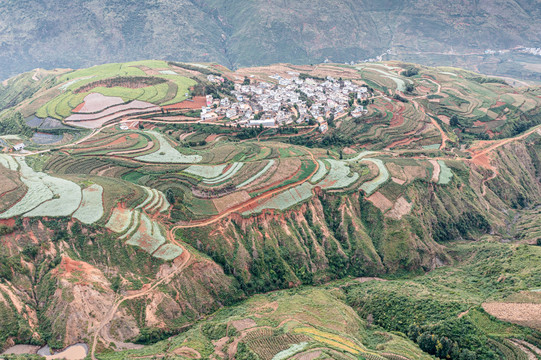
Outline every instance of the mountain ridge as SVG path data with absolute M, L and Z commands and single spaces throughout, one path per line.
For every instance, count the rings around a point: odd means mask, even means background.
M 77 68 L 109 62 L 120 62 L 150 58 L 187 61 L 218 62 L 232 68 L 286 62 L 301 64 L 318 63 L 327 59 L 337 62 L 357 61 L 376 57 L 390 50 L 389 58 L 432 64 L 464 65 L 472 69 L 488 60 L 505 63 L 498 68 L 485 70 L 492 73 L 510 74 L 505 64 L 527 76 L 538 73 L 518 64 L 519 60 L 538 64 L 541 60 L 534 56 L 518 59 L 484 55 L 485 49 L 504 50 L 518 46 L 541 47 L 541 33 L 538 26 L 541 17 L 540 2 L 506 0 L 448 4 L 444 2 L 412 1 L 405 2 L 388 1 L 384 2 L 340 0 L 331 4 L 321 0 L 312 2 L 264 1 L 258 0 L 253 2 L 216 0 L 210 1 L 191 0 L 173 1 L 146 0 L 128 4 L 117 0 L 75 1 L 66 4 L 57 0 L 47 2 L 29 0 L 24 2 L 8 1 L 0 6 L 0 65 L 0 79 L 38 67 L 48 68 L 65 67 Z M 470 54 L 464 59 L 459 54 Z

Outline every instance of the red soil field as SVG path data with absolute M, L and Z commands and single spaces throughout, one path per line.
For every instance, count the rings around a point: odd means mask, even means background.
M 0 219 L 0 225 L 2 225 L 10 227 L 14 227 L 15 225 L 15 219 L 13 218 L 9 219 Z
M 408 138 L 395 141 L 385 148 L 387 148 L 388 149 L 399 146 L 406 146 L 410 144 L 415 141 L 417 141 L 421 139 L 420 137 L 415 137 L 417 138 Z
M 208 143 L 215 141 L 219 136 L 218 134 L 212 134 L 210 135 L 204 140 Z
M 206 97 L 201 96 L 197 96 L 190 100 L 186 100 L 179 103 L 168 105 L 161 107 L 165 110 L 169 110 L 190 109 L 200 109 L 204 106 L 206 106 Z
M 127 141 L 126 137 L 128 137 L 131 139 L 135 139 L 139 137 L 139 134 L 134 133 L 127 135 L 118 137 L 118 138 L 111 142 L 99 146 L 87 148 L 81 148 L 82 151 L 87 151 L 96 150 L 125 143 Z
M 83 102 L 80 104 L 71 111 L 73 112 L 78 112 L 85 106 L 85 102 Z

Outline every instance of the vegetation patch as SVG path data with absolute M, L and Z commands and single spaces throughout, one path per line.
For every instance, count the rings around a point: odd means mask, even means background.
M 382 160 L 378 159 L 367 158 L 363 160 L 369 161 L 377 165 L 379 170 L 378 176 L 376 178 L 361 185 L 361 189 L 368 195 L 372 194 L 375 190 L 389 179 L 389 173 L 385 165 Z
M 448 184 L 451 180 L 453 176 L 453 174 L 451 170 L 446 164 L 443 160 L 438 160 L 438 164 L 440 165 L 440 173 L 438 181 L 438 184 Z
M 163 260 L 169 261 L 173 260 L 182 254 L 183 250 L 179 247 L 177 245 L 166 243 L 153 253 L 152 256 Z
M 135 159 L 143 162 L 158 163 L 196 163 L 201 161 L 202 157 L 199 155 L 186 155 L 182 154 L 172 147 L 168 141 L 163 134 L 153 131 L 149 131 L 158 141 L 160 146 L 159 150 L 150 154 L 136 157 Z
M 103 198 L 103 187 L 97 184 L 93 184 L 82 191 L 82 200 L 79 207 L 76 211 L 72 216 L 82 222 L 86 224 L 90 224 L 94 223 L 100 219 L 104 213 L 102 196 Z

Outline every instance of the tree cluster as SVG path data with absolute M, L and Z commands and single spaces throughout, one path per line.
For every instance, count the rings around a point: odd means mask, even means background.
M 27 137 L 31 137 L 33 134 L 33 129 L 27 126 L 21 113 L 17 112 L 10 116 L 0 121 L 0 135 L 8 135 L 6 134 L 21 135 Z

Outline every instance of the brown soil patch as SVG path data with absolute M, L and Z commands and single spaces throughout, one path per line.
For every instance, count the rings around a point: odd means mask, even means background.
M 421 139 L 420 137 L 414 137 L 412 138 L 401 139 L 396 141 L 395 141 L 386 147 L 388 149 L 399 146 L 406 146 L 410 144 L 415 141 L 417 141 Z
M 240 191 L 221 197 L 222 198 L 213 199 L 214 204 L 219 213 L 220 213 L 230 208 L 240 204 L 251 199 L 251 198 L 247 191 Z
M 490 314 L 501 320 L 541 330 L 541 304 L 515 303 L 500 303 L 495 302 L 491 303 L 486 303 L 482 304 L 483 309 Z
M 353 149 L 349 147 L 345 147 L 344 149 L 343 147 L 343 153 L 347 155 L 351 155 L 356 154 L 356 151 Z
M 393 203 L 382 194 L 378 191 L 373 194 L 369 197 L 366 199 L 374 204 L 373 205 L 377 207 L 380 211 L 385 212 L 391 208 L 392 208 L 393 204 Z
M 191 135 L 195 134 L 195 132 L 190 132 L 188 133 L 184 133 L 179 136 L 179 141 L 183 141 L 188 137 Z
M 245 319 L 233 321 L 230 324 L 235 327 L 237 331 L 242 331 L 246 329 L 255 327 L 258 324 L 252 319 L 248 318 L 246 319 Z
M 196 109 L 200 109 L 205 106 L 206 106 L 206 97 L 202 96 L 196 96 L 191 100 L 185 100 L 179 103 L 168 105 L 161 107 L 165 110 L 173 110 L 190 109 L 194 110 Z
M 440 164 L 435 160 L 429 160 L 429 161 L 433 166 L 433 172 L 431 181 L 436 183 L 438 182 L 441 169 Z
M 255 190 L 249 189 L 252 191 L 263 191 L 280 184 L 292 178 L 297 174 L 300 169 L 301 165 L 301 160 L 297 158 L 290 158 L 286 159 L 280 159 L 272 168 L 278 167 L 272 176 L 263 184 L 256 180 L 259 186 L 263 185 L 264 186 Z M 259 180 L 266 179 L 263 175 Z
M 293 357 L 293 359 L 300 360 L 313 360 L 318 358 L 321 356 L 322 352 L 321 350 L 314 350 L 316 351 L 311 351 L 299 354 Z
M 193 359 L 199 359 L 201 358 L 201 354 L 197 351 L 191 348 L 187 347 L 182 347 L 175 349 L 173 352 L 177 355 L 183 356 L 186 357 Z
M 220 135 L 216 134 L 212 134 L 210 135 L 204 140 L 208 143 L 215 141 Z
M 398 220 L 402 218 L 402 217 L 410 212 L 412 208 L 412 203 L 409 203 L 404 197 L 400 197 L 395 203 L 392 209 L 385 214 L 385 216 Z
M 91 274 L 95 270 L 90 264 L 83 262 L 74 260 L 66 256 L 62 258 L 62 259 L 60 264 L 58 268 L 54 270 L 56 274 L 61 275 L 66 278 L 71 277 L 75 273 Z
M 443 122 L 448 125 L 450 124 L 450 118 L 448 116 L 444 115 L 439 115 L 438 118 Z
M 400 185 L 402 185 L 407 181 L 394 177 L 390 178 L 396 183 Z
M 11 170 L 7 169 L 0 165 L 0 196 L 4 194 L 13 190 L 17 189 L 19 185 L 15 180 L 16 172 Z
M 83 100 L 83 102 L 76 106 L 72 111 L 73 112 L 78 112 L 85 106 L 85 102 Z
M 490 159 L 486 154 L 482 154 L 472 158 L 470 161 L 475 164 L 482 167 L 489 169 L 491 169 L 493 168 L 491 164 Z
M 110 155 L 108 156 L 116 155 L 122 155 L 136 153 L 143 152 L 150 149 L 154 146 L 154 142 L 152 141 L 150 141 L 145 147 L 140 149 L 136 149 L 124 151 L 111 152 L 106 155 Z
M 418 178 L 422 179 L 426 177 L 426 169 L 420 166 L 404 166 L 403 168 L 404 172 L 408 179 L 408 181 L 411 181 L 417 178 Z
M 10 227 L 14 227 L 15 225 L 15 219 L 13 218 L 9 219 L 0 219 L 0 225 L 2 225 Z
M 131 142 L 135 144 L 137 143 L 137 139 L 140 135 L 136 133 L 132 133 L 128 135 L 124 135 L 120 136 L 113 140 L 113 141 L 96 146 L 83 148 L 81 147 L 79 152 L 84 152 L 96 150 L 103 150 L 120 145 L 124 145 L 126 143 L 130 140 L 132 140 Z M 140 151 L 142 150 L 137 150 Z

